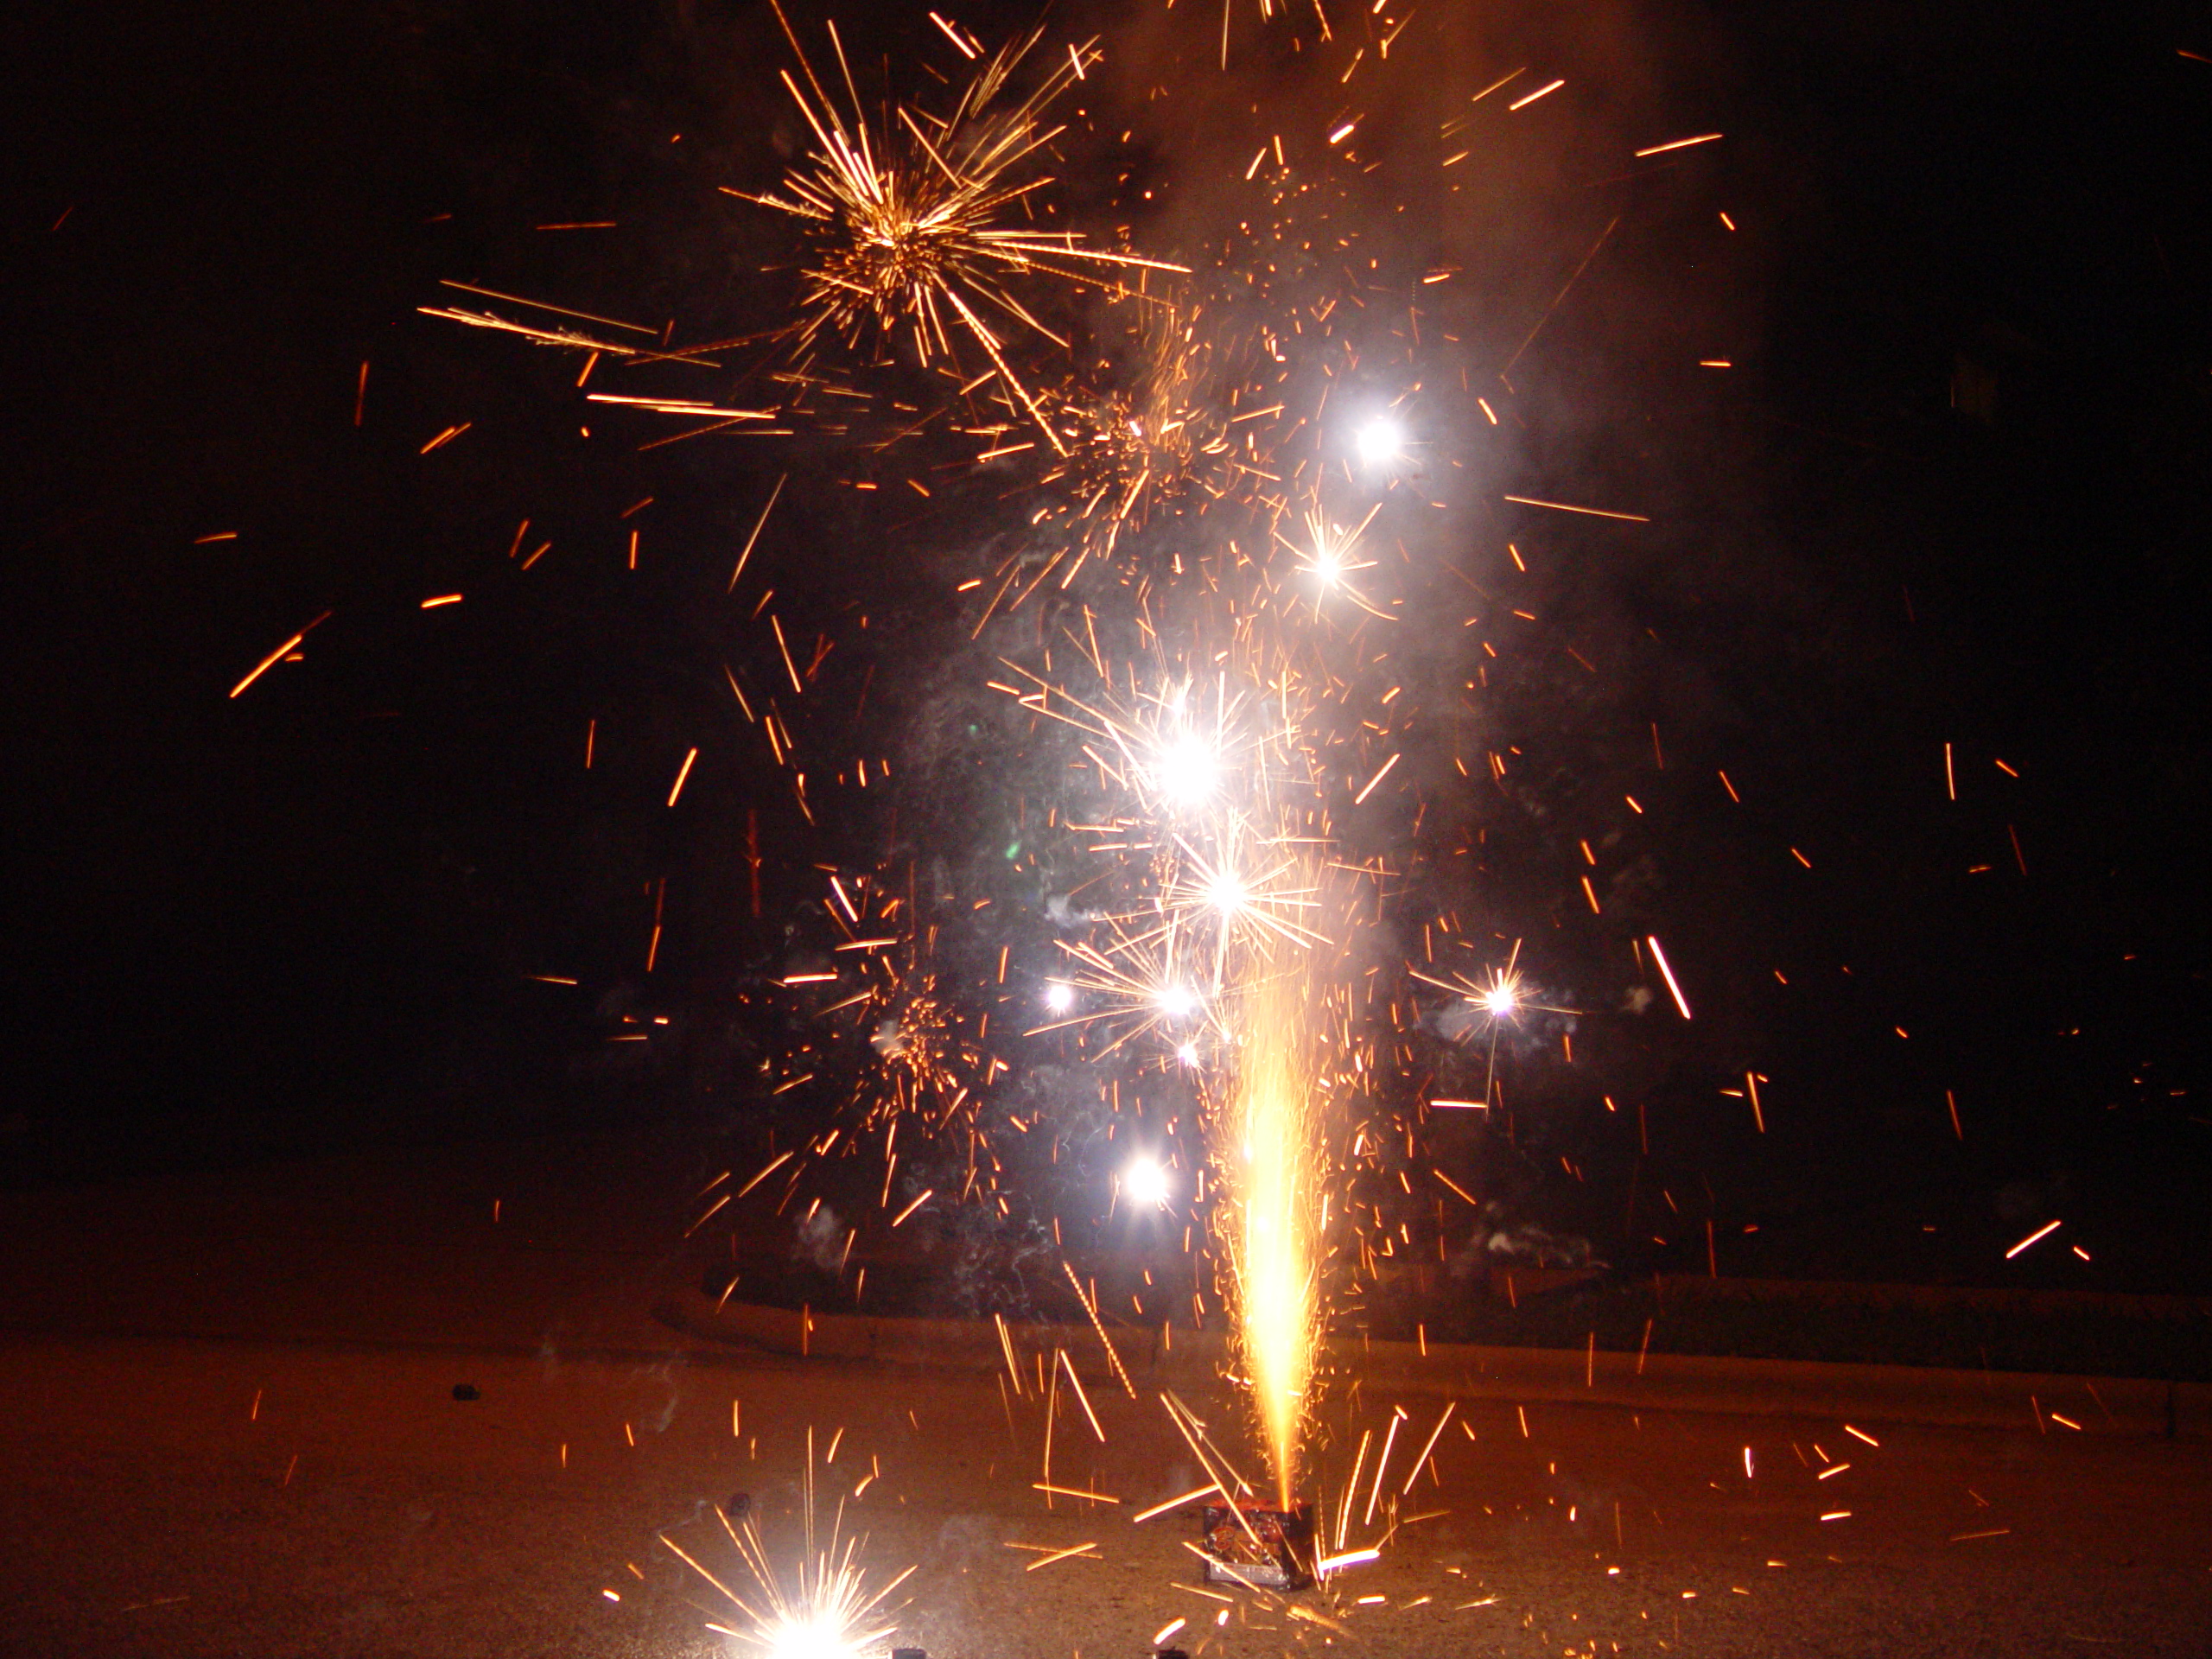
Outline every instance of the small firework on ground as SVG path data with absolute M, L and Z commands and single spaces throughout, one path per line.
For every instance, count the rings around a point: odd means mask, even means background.
M 1313 1529 L 1309 1507 L 1300 1501 L 1287 1509 L 1274 1508 L 1251 1499 L 1241 1499 L 1235 1506 L 1211 1505 L 1203 1510 L 1201 1525 L 1206 1558 L 1205 1573 L 1207 1582 L 1257 1586 L 1279 1591 L 1302 1589 L 1313 1583 Z
M 914 1573 L 912 1566 L 885 1580 L 873 1577 L 864 1561 L 866 1538 L 842 1532 L 844 1494 L 841 1489 L 825 1529 L 817 1523 L 814 1433 L 808 1429 L 798 1539 L 767 1537 L 749 1503 L 734 1522 L 725 1505 L 712 1510 L 746 1575 L 734 1588 L 727 1570 L 712 1567 L 664 1534 L 660 1541 L 727 1602 L 733 1622 L 708 1621 L 707 1628 L 771 1659 L 857 1659 L 879 1654 L 898 1629 L 892 1597 Z

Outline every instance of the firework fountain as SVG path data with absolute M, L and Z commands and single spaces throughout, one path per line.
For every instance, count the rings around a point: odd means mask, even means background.
M 1103 61 L 1096 41 L 1048 54 L 1033 33 L 995 52 L 931 14 L 967 66 L 944 111 L 893 101 L 872 118 L 835 27 L 825 27 L 827 73 L 778 6 L 795 67 L 781 77 L 808 138 L 776 188 L 726 191 L 794 236 L 791 317 L 716 397 L 588 393 L 594 400 L 687 423 L 679 437 L 765 430 L 846 436 L 879 474 L 912 455 L 904 482 L 978 522 L 950 663 L 974 670 L 963 702 L 994 786 L 935 850 L 842 854 L 758 999 L 788 1035 L 765 1065 L 772 1097 L 823 1112 L 802 1141 L 715 1194 L 709 1215 L 757 1192 L 780 1213 L 836 1160 L 880 1160 L 874 1198 L 893 1230 L 926 1206 L 968 1209 L 1063 1240 L 1060 1219 L 1020 1178 L 1076 1144 L 1075 1109 L 1029 1087 L 1055 1068 L 1096 1093 L 1087 1144 L 1102 1148 L 1133 1117 L 1173 1164 L 1211 1179 L 1211 1273 L 1195 1272 L 1192 1315 L 1227 1301 L 1236 1371 L 1278 1506 L 1293 1508 L 1329 1323 L 1378 1268 L 1443 1240 L 1410 1179 L 1430 1105 L 1492 1107 L 1500 1038 L 1554 1008 L 1526 984 L 1516 944 L 1501 964 L 1446 901 L 1424 840 L 1425 790 L 1507 766 L 1465 739 L 1465 698 L 1488 680 L 1422 664 L 1411 624 L 1466 575 L 1407 545 L 1440 536 L 1455 457 L 1415 424 L 1449 408 L 1499 423 L 1490 398 L 1426 391 L 1420 307 L 1383 321 L 1363 297 L 1384 291 L 1345 207 L 1356 119 L 1289 154 L 1275 133 L 1244 174 L 1265 208 L 1198 235 L 1207 257 L 1175 260 L 1041 226 L 1058 145 L 1080 135 L 1057 112 Z M 951 768 L 918 741 L 899 765 L 838 753 L 860 723 L 818 689 L 828 637 L 804 663 L 772 609 L 760 669 L 724 667 L 741 717 L 764 738 L 810 827 L 833 778 L 844 802 L 919 801 Z M 537 324 L 478 304 L 432 315 L 624 362 L 643 373 L 721 370 L 729 340 L 648 346 L 601 318 Z M 1480 1101 L 1440 1098 L 1462 1058 L 1484 1039 Z M 1421 906 L 1421 971 L 1391 944 Z M 743 546 L 732 591 L 785 487 L 780 479 Z M 1006 842 L 995 860 L 961 857 L 963 837 Z M 816 1577 L 845 1596 L 850 1560 Z M 1376 64 L 1403 26 L 1381 18 Z M 1066 1269 L 1094 1325 L 1100 1305 Z

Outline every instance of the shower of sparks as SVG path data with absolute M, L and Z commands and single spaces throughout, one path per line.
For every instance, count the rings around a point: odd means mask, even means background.
M 1132 334 L 1132 361 L 1125 384 L 1090 385 L 1073 380 L 1054 395 L 1057 459 L 1037 480 L 1048 501 L 1035 518 L 1039 531 L 1061 537 L 1069 547 L 1047 569 L 1066 588 L 1091 561 L 1111 563 L 1127 535 L 1146 530 L 1159 515 L 1200 515 L 1225 503 L 1250 507 L 1274 480 L 1262 442 L 1264 422 L 1277 413 L 1250 384 L 1223 384 L 1230 373 L 1199 327 L 1206 320 L 1198 307 L 1173 311 L 1157 302 L 1145 307 Z

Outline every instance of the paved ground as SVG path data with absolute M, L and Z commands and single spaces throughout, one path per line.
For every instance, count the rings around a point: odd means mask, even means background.
M 728 1605 L 658 1540 L 664 1534 L 742 1593 L 747 1583 L 707 1505 L 750 1492 L 774 1554 L 795 1559 L 808 1429 L 814 1432 L 819 1521 L 838 1505 L 878 1575 L 911 1565 L 899 1631 L 935 1655 L 1137 1655 L 1174 1618 L 1190 1649 L 1225 1656 L 1333 1649 L 1370 1654 L 2200 1654 L 2212 1650 L 2212 1446 L 2113 1435 L 1860 1424 L 1878 1447 L 1826 1421 L 1644 1412 L 1484 1400 L 1455 1412 L 1382 1558 L 1294 1605 L 1202 1593 L 1178 1514 L 1133 1526 L 1132 1510 L 1199 1482 L 1159 1406 L 1090 1383 L 1103 1445 L 1063 1390 L 1055 1409 L 1053 1482 L 1122 1497 L 1094 1507 L 1039 1493 L 1046 1408 L 984 1377 L 705 1351 L 654 1325 L 644 1310 L 691 1269 L 667 1242 L 696 1172 L 676 1150 L 559 1146 L 0 1200 L 0 1651 L 30 1655 L 684 1656 L 721 1650 L 703 1625 Z M 1395 1402 L 1337 1405 L 1321 1487 L 1341 1484 L 1364 1429 L 1383 1439 Z M 1408 1396 L 1385 1493 L 1397 1490 L 1442 1401 Z M 1389 1497 L 1363 1526 L 1373 1452 L 1354 1505 L 1353 1543 L 1382 1532 Z M 1094 1548 L 1030 1571 L 1049 1548 Z M 1232 1403 L 1191 1401 L 1227 1423 Z

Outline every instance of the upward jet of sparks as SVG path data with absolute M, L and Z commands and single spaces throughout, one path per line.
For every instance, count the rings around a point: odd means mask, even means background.
M 1224 1175 L 1226 1240 L 1235 1283 L 1238 1344 L 1283 1509 L 1289 1508 L 1320 1325 L 1321 1215 L 1325 1166 L 1317 1123 L 1313 1037 L 1310 1028 L 1311 952 L 1295 957 L 1295 971 L 1275 974 L 1251 991 L 1238 1024 L 1237 1072 L 1218 1126 L 1217 1160 Z

